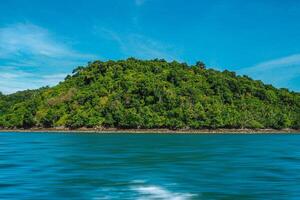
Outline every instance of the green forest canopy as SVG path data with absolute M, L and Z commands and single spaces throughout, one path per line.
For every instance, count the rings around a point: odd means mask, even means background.
M 209 128 L 273 128 L 277 129 L 286 128 L 300 129 L 300 93 L 291 92 L 286 89 L 277 89 L 260 81 L 256 81 L 246 76 L 238 76 L 234 73 L 226 70 L 222 72 L 211 69 L 207 69 L 201 61 L 192 66 L 174 61 L 170 62 L 158 59 L 150 60 L 141 60 L 130 58 L 126 60 L 104 62 L 100 61 L 91 62 L 85 67 L 77 67 L 72 74 L 67 76 L 64 81 L 53 87 L 46 87 L 35 90 L 27 90 L 8 95 L 0 94 L 0 128 L 63 127 L 75 128 L 86 127 L 146 128 L 167 128 L 171 129 L 190 128 L 194 129 Z

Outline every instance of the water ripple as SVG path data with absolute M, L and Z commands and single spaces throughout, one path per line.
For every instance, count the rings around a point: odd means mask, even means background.
M 70 134 L 62 133 L 58 134 L 28 133 L 9 134 L 0 133 L 0 199 L 26 199 L 30 200 L 75 199 L 81 200 L 100 199 L 204 199 L 212 200 L 223 199 L 300 199 L 300 135 L 183 135 L 169 135 L 141 134 L 137 135 L 115 134 Z

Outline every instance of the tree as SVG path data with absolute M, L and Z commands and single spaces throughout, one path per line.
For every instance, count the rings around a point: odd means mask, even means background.
M 197 61 L 196 64 L 197 67 L 201 69 L 205 69 L 206 67 L 205 63 L 201 62 L 202 61 Z

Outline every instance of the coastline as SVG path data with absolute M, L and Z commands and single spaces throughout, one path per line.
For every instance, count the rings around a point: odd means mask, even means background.
M 108 128 L 80 128 L 76 129 L 60 128 L 32 128 L 28 129 L 0 129 L 0 133 L 7 132 L 34 132 L 57 133 L 93 133 L 97 134 L 106 133 L 115 133 L 136 134 L 147 133 L 152 134 L 150 133 L 157 134 L 281 134 L 285 133 L 294 134 L 300 134 L 300 130 L 294 129 L 237 129 L 179 129 L 175 130 L 167 129 L 130 129 Z

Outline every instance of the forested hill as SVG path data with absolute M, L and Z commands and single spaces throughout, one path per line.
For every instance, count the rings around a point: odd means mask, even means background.
M 29 90 L 7 95 L 0 94 L 0 128 L 61 127 L 77 128 L 82 127 L 150 128 L 168 128 L 172 129 L 187 128 L 195 129 L 208 128 L 274 128 L 278 129 L 285 128 L 300 128 L 300 94 L 283 89 L 277 89 L 270 85 L 266 85 L 259 81 L 255 81 L 246 76 L 238 76 L 234 73 L 226 70 L 222 72 L 211 69 L 205 69 L 205 65 L 199 61 L 195 66 L 189 66 L 185 63 L 171 62 L 156 59 L 146 61 L 130 58 L 126 60 L 101 62 L 97 61 L 90 63 L 85 67 L 77 67 L 71 75 L 66 77 L 64 81 L 53 87 L 47 87 L 36 90 Z

